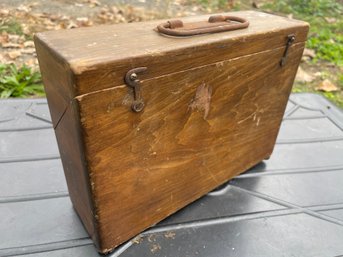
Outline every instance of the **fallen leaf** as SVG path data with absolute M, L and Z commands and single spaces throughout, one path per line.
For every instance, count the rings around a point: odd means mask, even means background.
M 24 42 L 24 47 L 34 47 L 34 42 L 31 40 L 27 41 Z
M 21 48 L 22 46 L 22 45 L 15 43 L 3 43 L 2 46 L 4 48 Z
M 6 59 L 5 58 L 1 53 L 0 56 L 0 63 L 4 64 L 7 63 Z
M 78 26 L 82 27 L 86 27 L 94 25 L 93 24 L 93 22 L 88 19 L 90 18 L 84 17 L 80 17 L 76 19 Z
M 331 82 L 330 80 L 326 79 L 320 83 L 319 86 L 315 88 L 316 90 L 326 92 L 331 92 L 338 91 L 338 87 Z
M 21 57 L 21 52 L 19 51 L 11 51 L 7 53 L 8 57 L 13 60 L 19 57 L 20 55 Z
M 6 16 L 9 15 L 10 11 L 7 9 L 0 9 L 0 15 Z
M 164 234 L 165 239 L 166 238 L 171 239 L 175 239 L 175 235 L 177 234 L 171 231 L 170 231 Z
M 9 41 L 8 34 L 4 31 L 3 31 L 0 36 L 0 43 L 2 44 L 10 42 Z
M 161 250 L 161 246 L 157 243 L 155 244 L 154 244 L 150 247 L 150 251 L 153 253 L 155 253 Z
M 66 28 L 69 29 L 77 28 L 79 26 L 74 22 L 72 21 L 71 20 Z
M 16 8 L 18 11 L 26 12 L 27 13 L 31 11 L 31 7 L 29 6 L 23 5 L 23 4 L 19 6 Z
M 35 66 L 36 62 L 35 64 L 35 59 L 27 59 L 29 60 L 25 61 L 25 64 L 30 67 L 31 67 Z
M 85 3 L 88 3 L 90 7 L 100 6 L 102 4 L 97 0 L 85 0 Z
M 305 47 L 303 54 L 303 56 L 307 56 L 313 58 L 314 58 L 316 54 L 314 50 L 306 48 Z
M 35 52 L 35 48 L 27 48 L 22 50 L 21 49 L 21 53 L 26 54 L 34 54 Z
M 336 18 L 330 17 L 324 17 L 325 20 L 329 23 L 334 23 L 338 20 Z
M 55 21 L 59 20 L 61 17 L 60 15 L 53 14 L 49 16 L 50 20 L 54 22 Z
M 13 43 L 17 43 L 19 41 L 20 37 L 20 35 L 10 34 L 8 34 L 8 40 Z
M 314 77 L 308 73 L 304 71 L 301 67 L 299 67 L 297 72 L 295 80 L 299 82 L 312 82 L 314 79 Z
M 139 244 L 142 243 L 143 239 L 143 237 L 139 235 L 140 236 L 138 236 L 131 240 L 131 242 L 135 244 Z

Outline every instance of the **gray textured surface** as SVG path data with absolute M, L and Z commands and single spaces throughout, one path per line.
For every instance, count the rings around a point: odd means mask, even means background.
M 273 155 L 270 160 L 263 162 L 141 234 L 139 240 L 131 241 L 124 244 L 109 256 L 165 256 L 172 257 L 199 256 L 208 257 L 245 256 L 343 256 L 343 113 L 320 96 L 308 94 L 297 94 L 291 96 Z M 0 100 L 0 256 L 78 256 L 83 257 L 98 256 L 92 244 L 71 205 L 45 99 L 21 100 Z

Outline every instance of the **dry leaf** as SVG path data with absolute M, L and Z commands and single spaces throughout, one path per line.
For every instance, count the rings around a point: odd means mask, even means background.
M 29 6 L 23 5 L 23 4 L 17 7 L 17 9 L 18 11 L 25 12 L 27 13 L 31 11 L 31 7 Z
M 2 32 L 2 34 L 0 36 L 0 42 L 1 44 L 8 43 L 9 42 L 9 38 L 7 33 L 6 32 Z
M 316 54 L 314 50 L 306 48 L 305 47 L 303 54 L 303 56 L 307 56 L 311 58 L 314 58 Z
M 10 12 L 8 9 L 0 9 L 0 15 L 4 16 L 8 16 Z
M 62 17 L 59 15 L 54 14 L 49 16 L 50 20 L 54 22 L 60 19 Z
M 22 46 L 22 45 L 15 43 L 3 43 L 2 46 L 4 48 L 21 48 Z
M 29 60 L 25 61 L 25 64 L 30 67 L 34 67 L 36 63 L 35 61 L 37 60 L 33 59 L 27 59 Z
M 27 48 L 22 50 L 21 49 L 21 53 L 26 54 L 34 54 L 35 52 L 35 48 Z
M 324 17 L 325 20 L 329 23 L 335 23 L 337 21 L 336 18 L 330 17 Z
M 10 51 L 12 52 L 8 52 L 7 54 L 9 58 L 13 60 L 19 57 L 20 55 L 21 57 L 21 52 L 19 51 Z
M 295 80 L 299 82 L 312 82 L 314 79 L 314 77 L 306 72 L 300 67 L 299 67 L 297 72 Z
M 19 35 L 12 34 L 8 34 L 8 38 L 10 42 L 17 43 L 19 41 L 20 37 Z
M 331 92 L 338 91 L 338 87 L 331 82 L 330 80 L 326 79 L 324 81 L 320 83 L 318 87 L 315 88 L 316 90 L 326 92 Z
M 99 6 L 102 4 L 97 0 L 85 0 L 85 3 L 89 3 L 90 5 L 88 6 L 92 7 Z
M 80 17 L 76 19 L 78 26 L 83 27 L 85 27 L 86 25 L 86 27 L 94 25 L 93 24 L 92 20 L 91 22 L 87 17 Z
M 70 21 L 67 27 L 67 29 L 77 28 L 78 26 L 75 22 L 71 21 Z
M 24 42 L 24 47 L 34 47 L 34 42 L 31 40 L 27 41 Z

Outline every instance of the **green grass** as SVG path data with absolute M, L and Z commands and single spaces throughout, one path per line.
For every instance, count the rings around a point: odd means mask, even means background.
M 267 2 L 261 7 L 262 9 L 286 15 L 291 14 L 295 18 L 309 22 L 310 28 L 308 39 L 306 43 L 306 47 L 315 50 L 316 56 L 305 65 L 322 73 L 321 79 L 329 79 L 340 88 L 337 92 L 318 92 L 320 93 L 343 109 L 343 77 L 342 73 L 343 61 L 343 21 L 342 17 L 343 11 L 343 4 L 338 1 L 330 0 L 283 0 L 279 1 L 273 0 Z M 317 92 L 316 88 L 320 82 L 317 80 L 311 83 L 294 83 L 293 92 Z
M 302 83 L 296 82 L 293 88 L 293 92 L 316 92 L 325 96 L 339 106 L 343 108 L 343 74 L 342 76 L 343 67 L 343 2 L 332 0 L 262 0 L 257 2 L 260 11 L 266 11 L 285 16 L 292 15 L 294 18 L 306 21 L 310 24 L 310 30 L 306 44 L 306 48 L 315 50 L 315 57 L 311 60 L 301 65 L 306 67 L 305 71 L 311 70 L 313 74 L 317 72 L 321 72 L 321 76 L 310 83 Z M 211 0 L 190 0 L 189 3 L 202 5 L 203 9 L 209 12 L 220 11 L 228 11 L 228 1 Z M 337 92 L 318 92 L 316 89 L 323 79 L 329 79 L 340 88 Z M 246 9 L 252 9 L 252 0 L 235 0 L 233 10 Z
M 0 98 L 17 97 L 40 96 L 44 96 L 44 91 L 43 86 L 41 80 L 41 76 L 39 72 L 33 71 L 28 67 L 24 65 L 20 68 L 18 68 L 13 64 L 3 65 L 5 64 L 0 64 Z
M 287 14 L 292 14 L 295 18 L 310 22 L 310 30 L 306 47 L 316 51 L 316 56 L 312 61 L 317 62 L 320 60 L 324 60 L 339 66 L 343 66 L 343 21 L 342 17 L 343 11 L 343 4 L 333 0 L 286 0 L 278 1 L 274 0 L 264 4 L 261 8 L 278 13 Z
M 0 33 L 5 31 L 6 32 L 10 34 L 23 35 L 23 31 L 21 26 L 19 22 L 13 19 L 8 20 L 4 19 L 5 20 L 0 21 Z

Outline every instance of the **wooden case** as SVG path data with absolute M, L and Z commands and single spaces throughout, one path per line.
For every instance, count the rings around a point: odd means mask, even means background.
M 308 23 L 254 11 L 229 13 L 247 19 L 250 23 L 248 28 L 233 31 L 185 37 L 170 37 L 158 33 L 155 28 L 161 21 L 125 24 L 40 33 L 34 37 L 41 71 L 71 199 L 78 214 L 100 252 L 105 253 L 149 227 L 271 155 L 304 46 L 308 30 Z M 134 112 L 131 107 L 134 102 L 134 89 L 126 83 L 125 77 L 133 68 L 146 67 L 144 72 L 138 72 L 136 77 L 131 76 L 140 89 L 145 105 L 141 112 Z M 209 19 L 207 15 L 181 19 L 186 23 Z M 281 65 L 282 57 L 285 62 Z

